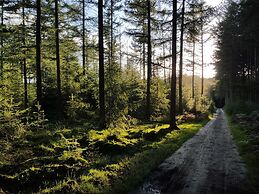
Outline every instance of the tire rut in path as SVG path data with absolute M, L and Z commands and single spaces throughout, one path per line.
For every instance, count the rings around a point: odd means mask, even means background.
M 131 194 L 167 194 L 171 193 L 188 194 L 211 194 L 230 193 L 228 194 L 244 193 L 242 185 L 246 177 L 246 169 L 244 164 L 241 160 L 236 147 L 232 139 L 223 110 L 219 109 L 213 120 L 211 121 L 197 133 L 194 137 L 189 140 L 178 150 L 170 157 L 163 162 L 151 175 L 139 189 Z

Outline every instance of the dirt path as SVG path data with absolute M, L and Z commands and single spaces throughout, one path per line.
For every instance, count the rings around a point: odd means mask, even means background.
M 141 188 L 140 188 L 133 194 L 155 194 L 164 193 L 204 194 L 229 193 L 227 194 L 246 193 L 242 189 L 242 185 L 245 178 L 246 171 L 245 166 L 241 161 L 235 145 L 234 144 L 227 123 L 226 118 L 223 111 L 219 109 L 213 120 L 211 121 L 203 128 L 191 139 L 185 143 L 182 147 L 160 165 L 146 181 Z

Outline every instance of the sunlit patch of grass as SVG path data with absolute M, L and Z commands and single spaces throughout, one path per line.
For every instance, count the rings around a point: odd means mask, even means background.
M 259 189 L 258 185 L 259 179 L 259 167 L 258 163 L 259 159 L 259 149 L 254 149 L 255 145 L 252 141 L 251 136 L 255 137 L 255 135 L 253 134 L 248 134 L 251 133 L 251 130 L 247 130 L 237 123 L 235 123 L 231 122 L 231 118 L 229 116 L 228 118 L 229 124 L 233 138 L 237 146 L 239 153 L 241 157 L 245 163 L 248 171 L 248 177 L 254 188 Z M 259 137 L 257 137 L 258 141 L 259 143 Z
M 111 157 L 112 156 L 105 155 L 99 158 L 99 165 L 91 167 L 87 174 L 82 175 L 77 181 L 77 185 L 74 189 L 74 192 L 83 193 L 116 193 L 116 194 L 129 192 L 137 188 L 154 168 L 155 168 L 175 151 L 187 140 L 193 136 L 206 122 L 202 123 L 188 123 L 179 125 L 181 130 L 173 131 L 162 138 L 158 141 L 145 141 L 141 136 L 138 140 L 144 143 L 137 146 L 140 148 L 132 154 L 121 153 L 120 155 Z M 133 133 L 148 133 L 153 131 L 157 132 L 162 129 L 170 127 L 167 125 L 152 125 L 141 125 L 133 127 L 127 130 L 118 130 L 112 131 L 112 129 L 108 129 L 103 131 L 91 131 L 89 134 L 91 141 L 104 141 L 111 136 L 116 135 L 120 140 L 124 141 Z M 61 187 L 65 183 L 58 183 L 58 185 L 53 188 L 55 190 Z
M 117 163 L 107 165 L 104 169 L 109 180 L 105 179 L 105 181 L 109 181 L 111 183 L 106 185 L 101 189 L 103 193 L 126 193 L 131 191 L 137 187 L 145 178 L 148 174 L 164 160 L 180 147 L 183 143 L 194 135 L 206 122 L 202 123 L 182 124 L 179 126 L 181 130 L 174 131 L 168 134 L 163 138 L 159 141 L 151 142 L 143 146 L 142 151 L 138 152 L 131 156 L 122 157 L 120 161 Z M 139 132 L 138 130 L 143 130 L 144 132 L 157 131 L 163 128 L 167 128 L 170 126 L 168 125 L 155 126 L 154 128 L 149 128 L 145 126 L 138 126 L 130 131 Z M 89 180 L 83 183 L 90 186 Z
M 46 193 L 69 193 L 69 191 L 74 192 L 78 190 L 78 185 L 77 181 L 72 179 L 67 179 L 69 180 L 63 179 L 65 180 L 60 181 L 55 184 L 55 186 L 48 188 L 46 188 L 42 190 L 39 192 L 38 192 L 39 194 Z
M 94 130 L 89 131 L 89 140 L 92 141 L 100 140 L 104 140 L 109 136 L 115 135 L 119 137 L 124 137 L 129 134 L 128 133 L 125 129 L 113 128 L 114 129 L 110 128 L 102 131 L 98 131 Z
M 182 145 L 185 141 L 193 136 L 205 123 L 182 124 L 178 127 L 182 130 L 173 131 L 167 130 L 169 125 L 156 123 L 151 124 L 136 125 L 129 128 L 112 128 L 101 131 L 94 130 L 86 131 L 82 128 L 68 128 L 55 126 L 54 130 L 48 130 L 38 133 L 30 132 L 23 144 L 25 144 L 16 151 L 23 153 L 30 153 L 30 155 L 23 154 L 25 157 L 20 159 L 21 163 L 12 165 L 18 169 L 14 173 L 10 173 L 11 179 L 8 174 L 1 176 L 6 180 L 22 180 L 25 184 L 34 183 L 31 188 L 25 188 L 26 192 L 55 193 L 126 193 L 135 189 L 145 178 L 150 172 Z M 156 138 L 145 138 L 149 134 L 159 136 Z M 105 152 L 101 152 L 103 148 Z
M 142 183 L 146 176 L 163 161 L 168 157 L 181 146 L 184 142 L 190 138 L 202 127 L 204 123 L 196 124 L 183 124 L 179 126 L 181 130 L 174 131 L 168 134 L 161 141 L 155 142 L 147 146 L 151 149 L 145 150 L 142 152 L 135 154 L 133 157 L 124 159 L 127 164 L 123 171 L 124 176 L 116 181 L 110 193 L 126 193 L 134 189 L 141 183 Z M 169 125 L 164 125 L 160 127 L 165 129 Z

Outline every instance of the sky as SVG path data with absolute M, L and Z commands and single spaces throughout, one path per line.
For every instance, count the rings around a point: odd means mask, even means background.
M 215 38 L 214 40 L 213 38 L 204 44 L 204 62 L 207 64 L 213 63 L 213 57 L 215 49 Z M 210 66 L 205 67 L 204 77 L 209 78 L 210 78 L 214 77 L 216 72 L 215 73 L 214 66 L 212 65 L 208 65 Z M 225 0 L 205 0 L 207 4 L 214 7 L 217 6 Z M 217 24 L 216 23 L 216 21 L 214 20 L 210 23 L 213 25 Z
M 215 73 L 213 62 L 214 62 L 213 58 L 214 54 L 216 48 L 215 43 L 216 40 L 213 38 L 208 38 L 211 37 L 209 34 L 204 34 L 204 40 L 206 40 L 208 39 L 204 45 L 204 64 L 205 62 L 204 69 L 204 77 L 207 78 L 211 78 L 215 77 L 216 71 Z M 209 5 L 213 7 L 215 7 L 221 4 L 225 0 L 205 0 L 208 6 Z M 201 68 L 200 66 L 196 66 L 195 71 L 195 75 L 200 76 L 201 76 Z M 124 40 L 125 44 L 123 45 L 130 45 L 130 43 L 132 39 L 128 37 L 125 39 Z M 216 19 L 215 19 L 211 22 L 210 26 L 215 26 L 216 28 L 217 23 Z M 191 75 L 191 71 L 188 71 L 188 67 L 186 70 L 185 68 L 183 74 Z M 197 60 L 198 56 L 200 61 L 200 54 L 197 54 L 196 58 Z M 161 48 L 158 48 L 158 53 L 161 52 Z M 189 58 L 187 56 L 187 54 L 185 58 Z M 169 69 L 167 73 L 168 75 L 169 71 Z M 199 47 L 200 47 L 200 45 L 196 46 Z M 197 50 L 199 49 L 201 48 L 197 48 Z M 178 72 L 178 68 L 177 66 L 177 70 Z
M 212 78 L 214 77 L 216 73 L 214 69 L 214 65 L 212 64 L 214 60 L 213 59 L 214 52 L 216 48 L 214 42 L 215 44 L 215 39 L 211 38 L 204 44 L 204 63 L 207 64 L 211 64 L 209 65 L 205 65 L 204 70 L 204 77 L 207 78 Z M 122 41 L 124 46 L 124 49 L 130 50 L 130 44 L 132 39 L 130 37 L 126 36 L 125 36 Z M 205 0 L 208 6 L 209 5 L 213 7 L 215 7 L 224 2 L 224 0 Z M 199 76 L 201 75 L 201 72 L 200 67 L 197 67 L 195 74 Z M 213 20 L 210 25 L 215 25 L 216 27 L 216 20 Z M 208 37 L 209 36 L 205 34 L 204 36 L 204 40 L 206 40 Z M 184 73 L 188 74 L 191 72 L 186 71 Z M 97 13 L 95 10 L 94 14 L 96 15 Z M 97 30 L 95 35 L 97 36 Z M 125 27 L 126 26 L 122 27 L 125 28 Z M 127 25 L 129 24 L 124 24 Z
M 205 66 L 204 77 L 206 78 L 210 78 L 214 77 L 216 72 L 215 72 L 213 64 L 212 66 L 213 61 L 213 57 L 215 49 L 215 39 L 211 38 L 204 44 L 204 60 L 205 64 L 210 64 L 212 65 L 207 65 Z M 221 3 L 225 1 L 223 0 L 205 0 L 205 2 L 209 5 L 214 7 L 219 5 Z M 127 40 L 125 40 L 126 45 L 129 45 L 130 40 L 127 37 Z M 211 23 L 211 25 L 216 25 L 216 20 L 213 20 Z M 196 72 L 197 75 L 199 75 L 201 74 L 199 69 L 197 69 Z M 205 34 L 204 37 L 204 39 L 207 39 L 208 37 L 209 36 Z M 13 19 L 15 20 L 11 20 L 8 22 L 12 22 L 18 19 Z M 189 74 L 188 73 L 187 70 L 185 73 Z
M 219 5 L 223 0 L 205 0 L 205 1 L 208 5 L 215 6 Z

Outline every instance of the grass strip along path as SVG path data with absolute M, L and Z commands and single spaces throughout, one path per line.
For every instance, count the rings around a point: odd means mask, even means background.
M 228 116 L 228 121 L 231 131 L 234 140 L 238 148 L 238 150 L 242 159 L 245 163 L 248 171 L 248 182 L 251 183 L 247 186 L 251 189 L 251 193 L 259 193 L 259 167 L 258 163 L 259 159 L 259 133 L 258 126 L 254 126 L 249 122 L 251 121 L 242 122 L 242 124 L 233 120 L 233 116 Z

